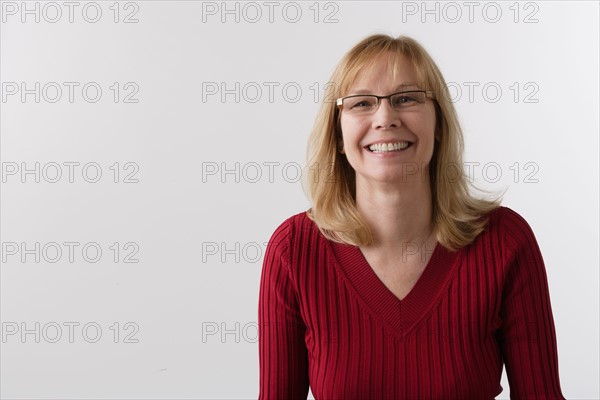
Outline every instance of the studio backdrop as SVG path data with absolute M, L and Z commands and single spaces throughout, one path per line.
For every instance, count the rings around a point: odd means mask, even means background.
M 301 185 L 308 137 L 328 86 L 333 67 L 354 44 L 372 33 L 412 36 L 424 46 L 441 68 L 463 127 L 465 139 L 465 168 L 472 183 L 495 194 L 506 190 L 503 203 L 523 216 L 532 227 L 544 258 L 556 328 L 561 384 L 567 399 L 599 399 L 598 114 L 599 3 L 595 1 L 472 2 L 352 1 L 245 2 L 159 1 L 2 1 L 0 38 L 1 276 L 1 397 L 8 399 L 84 399 L 88 398 L 151 399 L 257 398 L 259 379 L 257 317 L 260 273 L 267 240 L 281 221 L 310 207 Z M 511 395 L 504 373 L 502 400 Z

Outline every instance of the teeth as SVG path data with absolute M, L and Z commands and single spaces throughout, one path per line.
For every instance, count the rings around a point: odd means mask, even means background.
M 374 144 L 369 146 L 369 149 L 374 152 L 386 152 L 400 150 L 404 149 L 409 146 L 409 142 L 397 142 L 395 143 L 386 143 Z

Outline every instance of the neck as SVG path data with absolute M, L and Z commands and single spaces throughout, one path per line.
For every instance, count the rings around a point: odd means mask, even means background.
M 356 202 L 358 210 L 374 232 L 374 242 L 366 248 L 377 248 L 393 250 L 402 249 L 409 243 L 418 245 L 429 244 L 434 237 L 433 230 L 431 201 L 432 197 L 428 179 L 415 179 L 404 182 L 385 183 L 366 181 L 357 176 L 356 185 Z

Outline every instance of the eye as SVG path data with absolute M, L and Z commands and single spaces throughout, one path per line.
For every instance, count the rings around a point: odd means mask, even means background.
M 418 101 L 416 97 L 408 94 L 404 94 L 400 96 L 399 96 L 394 99 L 394 104 L 396 104 L 400 105 L 413 103 Z
M 348 101 L 348 105 L 350 109 L 360 109 L 371 108 L 375 106 L 376 104 L 376 100 L 375 98 L 365 97 L 356 97 L 354 98 L 350 98 L 346 101 Z
M 392 97 L 392 101 L 394 106 L 405 107 L 418 104 L 424 102 L 424 92 L 405 92 L 407 93 L 402 93 Z
M 365 100 L 358 102 L 352 106 L 354 107 L 352 108 L 368 107 L 372 105 L 367 101 L 363 101 Z

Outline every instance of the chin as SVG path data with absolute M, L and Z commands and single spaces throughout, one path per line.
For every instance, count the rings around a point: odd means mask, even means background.
M 375 174 L 362 177 L 365 182 L 379 184 L 390 184 L 388 183 L 403 184 L 403 179 L 401 172 L 394 172 L 390 173 Z

